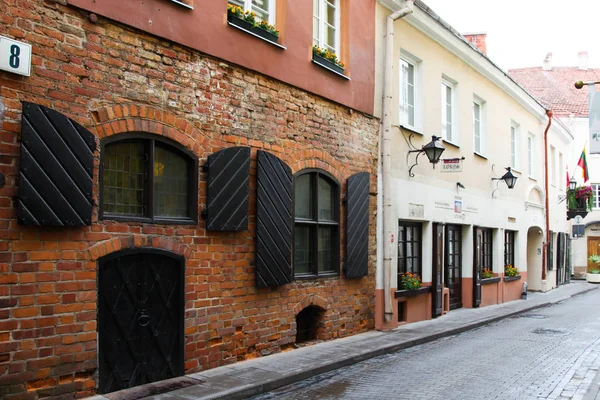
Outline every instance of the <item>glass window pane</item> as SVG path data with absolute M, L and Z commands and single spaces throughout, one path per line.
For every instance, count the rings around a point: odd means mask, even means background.
M 171 151 L 157 145 L 155 149 L 153 174 L 154 176 L 154 215 L 164 217 L 188 217 L 188 188 L 189 187 L 188 166 L 187 160 L 183 158 L 180 154 Z
M 320 30 L 319 22 L 318 18 L 314 17 L 313 18 L 313 44 L 320 47 L 319 28 Z
M 330 25 L 331 25 L 335 27 L 335 11 L 336 11 L 335 7 L 328 3 L 326 3 L 326 22 Z
M 313 3 L 313 15 L 318 17 L 319 15 L 320 17 L 320 1 L 322 0 L 314 0 Z
M 334 28 L 330 26 L 326 26 L 325 32 L 325 36 L 326 36 L 324 41 L 326 45 L 331 49 L 329 50 L 335 52 L 336 45 L 335 38 L 335 28 Z
M 313 218 L 313 207 L 312 198 L 313 200 L 311 181 L 311 174 L 304 174 L 295 178 L 294 198 L 295 212 L 295 218 L 303 218 L 308 219 Z
M 244 8 L 244 1 L 242 0 L 229 0 L 228 3 L 234 5 L 239 6 L 243 8 Z
M 311 231 L 309 227 L 300 226 L 296 225 L 294 235 L 294 270 L 295 274 L 304 274 L 312 272 L 310 266 L 312 257 L 311 236 Z
M 327 180 L 319 175 L 318 184 L 318 210 L 319 220 L 335 220 L 334 209 L 334 194 L 333 185 Z
M 333 271 L 335 270 L 334 265 L 334 238 L 334 228 L 328 227 L 320 227 L 318 233 L 318 272 L 324 272 Z
M 143 192 L 144 151 L 144 143 L 140 141 L 138 142 L 123 142 L 107 145 L 104 150 L 103 180 L 102 184 L 103 196 L 103 212 L 109 214 L 114 214 L 138 216 L 143 216 L 143 203 L 144 199 Z

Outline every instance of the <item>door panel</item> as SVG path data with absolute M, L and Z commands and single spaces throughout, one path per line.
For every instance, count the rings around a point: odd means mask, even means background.
M 473 307 L 478 307 L 481 302 L 481 273 L 483 262 L 483 231 L 478 228 L 474 228 L 475 232 L 474 237 L 473 277 L 473 288 L 474 292 L 473 299 Z
M 163 252 L 128 254 L 101 261 L 99 274 L 98 315 L 99 357 L 99 393 L 106 393 L 156 381 L 183 375 L 183 259 L 170 257 Z
M 449 225 L 446 227 L 445 254 L 445 275 L 444 280 L 445 286 L 449 288 L 450 294 L 450 308 L 451 310 L 462 307 L 462 237 L 461 226 L 457 225 Z
M 588 237 L 587 247 L 588 251 L 587 255 L 589 256 L 595 254 L 600 254 L 600 237 Z M 595 263 L 588 261 L 587 270 L 594 269 L 598 267 Z
M 442 315 L 443 309 L 443 252 L 444 245 L 443 232 L 443 225 L 435 223 L 433 226 L 433 255 L 432 260 L 433 262 L 432 267 L 433 287 L 432 316 L 435 317 Z

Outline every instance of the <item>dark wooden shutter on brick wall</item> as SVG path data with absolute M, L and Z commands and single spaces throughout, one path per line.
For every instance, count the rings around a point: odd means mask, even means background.
M 346 202 L 346 258 L 344 267 L 346 276 L 350 278 L 361 277 L 368 275 L 368 255 L 369 233 L 369 194 L 370 174 L 365 172 L 352 175 L 347 179 Z
M 268 152 L 257 151 L 257 187 L 256 238 L 256 270 L 257 288 L 280 286 L 291 282 L 292 277 L 291 254 L 292 228 L 292 177 L 291 168 L 280 159 Z
M 210 155 L 207 162 L 208 174 L 206 218 L 206 229 L 214 231 L 239 231 L 248 229 L 248 209 L 250 165 L 250 147 L 233 147 L 218 151 Z
M 18 220 L 20 224 L 52 226 L 82 226 L 91 224 L 92 204 L 92 188 L 94 161 L 93 153 L 96 147 L 95 136 L 82 126 L 62 114 L 37 104 L 23 102 L 21 141 L 20 172 L 20 181 L 18 205 Z

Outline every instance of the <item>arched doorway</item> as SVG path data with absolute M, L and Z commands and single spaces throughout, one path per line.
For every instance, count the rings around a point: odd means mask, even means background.
M 543 243 L 544 237 L 542 229 L 534 226 L 529 228 L 527 234 L 527 269 L 528 289 L 532 291 L 541 291 L 542 287 Z
M 184 365 L 183 352 L 184 336 L 183 314 L 184 310 L 184 258 L 164 250 L 144 249 L 132 249 L 111 254 L 100 259 L 98 275 L 98 329 L 99 393 L 107 393 L 143 384 L 183 375 Z

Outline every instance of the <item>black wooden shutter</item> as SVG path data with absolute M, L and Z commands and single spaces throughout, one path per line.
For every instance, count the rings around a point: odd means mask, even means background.
M 82 226 L 91 224 L 92 204 L 92 190 L 94 159 L 93 153 L 96 147 L 95 136 L 82 126 L 62 114 L 43 106 L 23 101 L 21 140 L 20 171 L 20 181 L 18 205 L 18 220 L 20 224 L 29 225 L 62 226 Z
M 547 242 L 547 261 L 548 259 L 547 268 L 549 270 L 553 270 L 554 268 L 554 249 L 553 247 L 554 235 L 553 231 L 550 231 L 550 240 L 548 244 Z
M 346 277 L 351 278 L 367 276 L 368 272 L 368 255 L 369 233 L 369 197 L 370 175 L 368 172 L 363 172 L 352 175 L 347 179 L 346 204 L 346 258 L 344 267 Z
M 292 276 L 291 253 L 292 229 L 292 177 L 291 168 L 280 159 L 268 152 L 257 151 L 257 203 L 256 226 L 256 266 L 257 288 L 270 287 L 283 285 L 291 282 Z
M 206 229 L 214 231 L 239 231 L 248 229 L 248 209 L 250 165 L 250 147 L 233 147 L 224 149 L 209 155 L 207 163 L 208 175 L 206 217 Z

